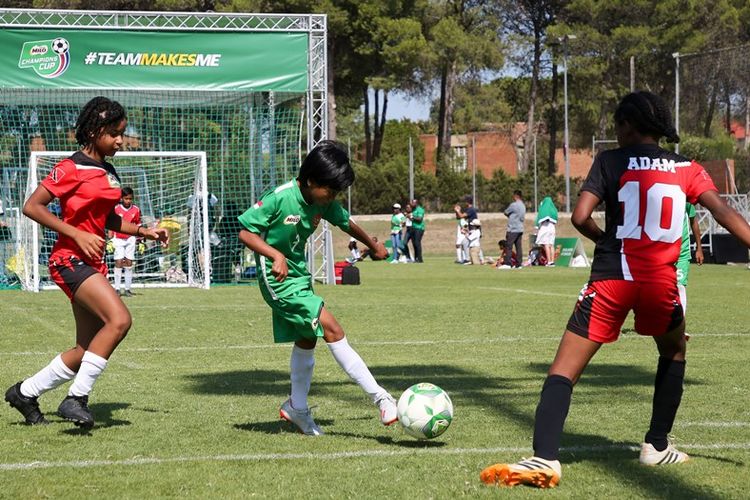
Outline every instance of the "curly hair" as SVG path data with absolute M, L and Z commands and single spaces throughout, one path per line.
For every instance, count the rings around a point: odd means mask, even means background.
M 101 96 L 97 96 L 86 103 L 80 113 L 76 122 L 76 131 L 75 135 L 77 143 L 84 147 L 90 145 L 106 129 L 114 126 L 127 117 L 123 107 L 117 102 Z
M 669 143 L 678 143 L 680 139 L 673 124 L 671 112 L 662 98 L 652 93 L 644 91 L 638 91 L 626 95 L 620 102 L 613 117 L 617 123 L 627 122 L 640 133 L 658 139 L 664 136 Z

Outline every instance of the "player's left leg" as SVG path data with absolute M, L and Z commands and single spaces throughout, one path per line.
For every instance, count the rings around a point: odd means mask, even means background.
M 133 294 L 131 289 L 133 276 L 133 262 L 135 258 L 136 238 L 132 236 L 126 240 L 127 242 L 125 248 L 125 255 L 123 261 L 123 265 L 125 281 L 125 296 L 132 296 Z
M 96 380 L 104 370 L 113 351 L 126 335 L 131 325 L 131 317 L 129 312 L 103 275 L 95 274 L 85 280 L 79 287 L 74 296 L 76 318 L 78 327 L 77 332 L 77 351 L 83 351 L 80 357 L 80 366 L 67 396 L 58 409 L 58 414 L 82 427 L 89 428 L 95 423 L 88 406 L 88 397 Z M 67 361 L 73 363 L 78 353 L 69 352 Z M 99 325 L 99 330 L 93 330 Z
M 684 462 L 689 459 L 688 455 L 676 449 L 669 443 L 668 436 L 671 431 L 678 410 L 681 402 L 686 363 L 686 339 L 684 334 L 685 324 L 683 320 L 678 326 L 666 334 L 654 337 L 660 355 L 655 378 L 651 423 L 643 443 L 640 456 L 640 463 L 647 465 L 661 465 Z
M 357 352 L 350 346 L 343 330 L 335 318 L 324 306 L 320 315 L 320 322 L 324 331 L 323 337 L 329 348 L 334 358 L 341 367 L 368 395 L 380 410 L 381 422 L 385 425 L 391 425 L 397 421 L 397 412 L 395 399 L 385 389 L 378 384 L 367 366 Z

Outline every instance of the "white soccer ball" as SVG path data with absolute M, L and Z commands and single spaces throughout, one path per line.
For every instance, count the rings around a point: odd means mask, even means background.
M 52 49 L 56 54 L 61 55 L 65 53 L 69 50 L 69 42 L 64 38 L 55 38 L 52 43 Z
M 408 388 L 400 397 L 398 403 L 398 418 L 406 433 L 418 439 L 430 439 L 441 435 L 447 430 L 452 421 L 453 415 L 453 404 L 447 393 L 440 388 L 430 383 L 419 383 Z

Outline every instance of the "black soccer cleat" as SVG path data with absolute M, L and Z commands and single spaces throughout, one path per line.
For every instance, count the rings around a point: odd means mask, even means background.
M 21 394 L 20 387 L 22 382 L 18 382 L 7 390 L 5 394 L 5 400 L 12 407 L 18 410 L 25 418 L 25 422 L 29 425 L 43 425 L 49 423 L 40 410 L 38 402 L 36 397 L 32 398 L 26 397 Z
M 58 408 L 57 414 L 61 417 L 72 422 L 77 426 L 86 429 L 93 427 L 94 423 L 93 415 L 88 407 L 88 396 L 76 396 L 68 395 L 61 403 Z

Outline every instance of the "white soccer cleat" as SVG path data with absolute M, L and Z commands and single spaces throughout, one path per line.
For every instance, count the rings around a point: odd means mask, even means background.
M 504 265 L 506 264 L 499 266 L 498 265 L 497 269 L 507 270 L 513 268 L 509 265 Z
M 380 411 L 380 418 L 382 425 L 389 426 L 398 421 L 398 417 L 397 404 L 395 400 L 390 394 L 387 394 L 377 401 L 376 404 Z
M 524 484 L 541 488 L 551 488 L 557 486 L 561 477 L 561 466 L 559 461 L 555 460 L 548 460 L 537 457 L 532 457 L 513 464 L 496 464 L 488 467 L 483 470 L 480 475 L 482 482 L 488 485 L 496 485 L 515 486 L 519 484 Z
M 294 409 L 291 404 L 291 400 L 287 399 L 281 406 L 279 412 L 281 418 L 297 426 L 300 432 L 306 435 L 315 436 L 319 436 L 325 434 L 315 422 L 312 417 L 310 409 L 300 410 Z
M 687 454 L 679 451 L 670 443 L 664 451 L 658 451 L 649 443 L 642 443 L 639 459 L 641 464 L 650 466 L 680 463 L 687 462 L 690 458 Z

